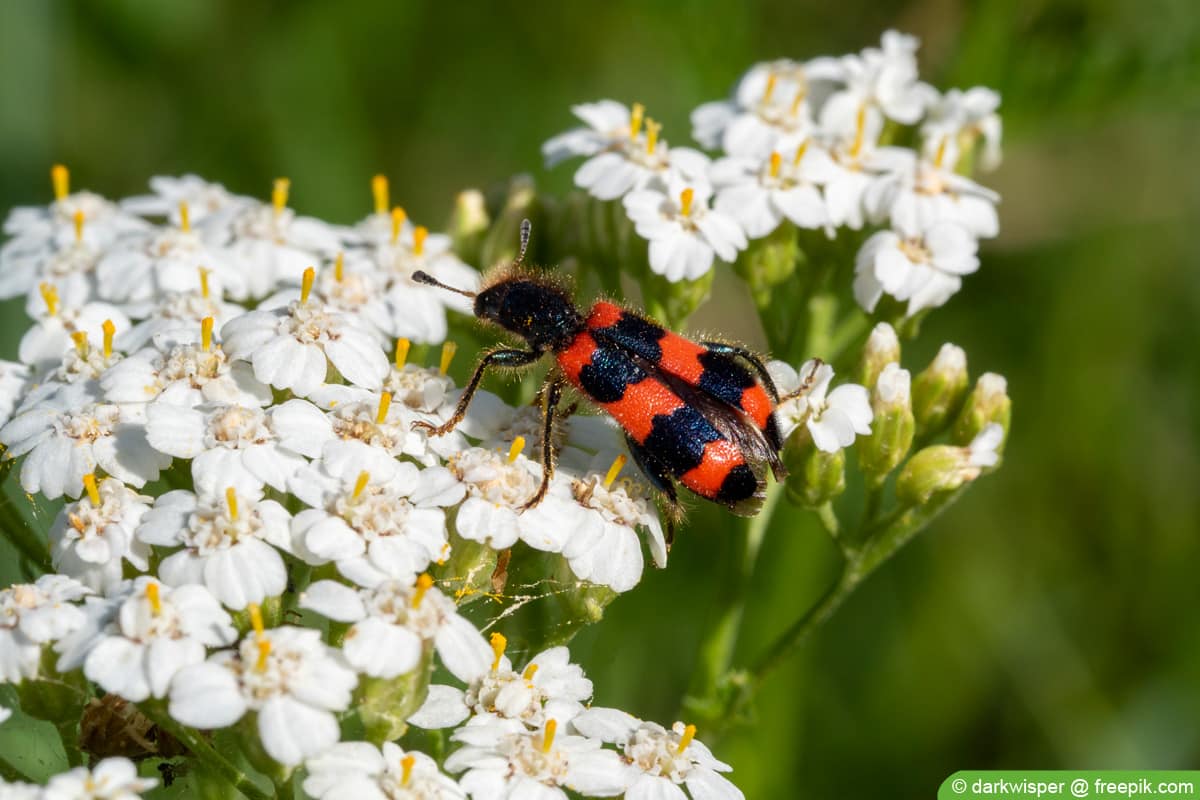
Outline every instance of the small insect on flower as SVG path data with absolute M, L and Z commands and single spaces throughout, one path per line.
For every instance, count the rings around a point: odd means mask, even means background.
M 568 383 L 615 419 L 624 430 L 630 452 L 653 485 L 662 493 L 672 525 L 679 516 L 676 482 L 705 499 L 725 505 L 738 515 L 754 516 L 763 504 L 768 467 L 779 481 L 787 475 L 779 456 L 783 441 L 773 412 L 782 400 L 761 358 L 741 346 L 715 341 L 695 342 L 669 331 L 646 317 L 606 301 L 596 302 L 586 314 L 577 308 L 566 290 L 546 279 L 520 271 L 530 236 L 530 222 L 522 222 L 519 254 L 512 266 L 489 280 L 477 294 L 448 286 L 420 271 L 413 279 L 473 298 L 475 315 L 525 340 L 529 349 L 494 348 L 481 358 L 451 417 L 439 427 L 421 421 L 413 424 L 435 437 L 451 431 L 461 422 L 486 370 L 491 367 L 527 368 L 549 354 L 556 360 L 540 394 L 543 408 L 542 482 L 523 508 L 535 507 L 546 495 L 553 473 L 555 412 Z M 805 394 L 815 377 L 815 368 L 790 397 Z

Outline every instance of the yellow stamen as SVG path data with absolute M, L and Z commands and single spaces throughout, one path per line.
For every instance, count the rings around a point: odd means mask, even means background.
M 113 342 L 115 331 L 115 326 L 111 319 L 106 319 L 102 325 L 103 337 L 103 351 L 105 359 L 111 358 L 113 350 Z
M 684 732 L 681 737 L 677 750 L 677 754 L 682 755 L 693 740 L 696 732 L 696 727 L 692 724 L 688 724 L 685 728 Z
M 201 343 L 203 352 L 210 352 L 212 341 L 212 335 L 214 323 L 214 319 L 210 316 L 202 319 L 201 324 Z
M 493 632 L 490 636 L 489 641 L 494 654 L 494 660 L 490 670 L 494 672 L 498 670 L 507 645 L 506 637 L 498 632 Z
M 448 371 L 457 349 L 457 344 L 453 341 L 446 341 L 442 348 L 439 369 L 440 375 L 446 375 Z
M 627 461 L 627 457 L 623 454 L 619 454 L 613 461 L 604 479 L 603 484 L 604 488 L 609 488 L 617 477 Z
M 419 608 L 424 596 L 433 585 L 433 579 L 426 573 L 422 573 L 418 578 L 416 582 L 412 603 L 414 609 Z
M 181 201 L 178 206 L 180 217 L 180 228 L 182 232 L 187 233 L 191 231 L 189 208 L 186 202 Z
M 159 586 L 157 582 L 151 582 L 146 585 L 145 594 L 151 608 L 152 615 L 156 617 L 161 615 L 162 609 Z
M 364 470 L 359 473 L 353 490 L 352 499 L 357 500 L 361 495 L 365 489 L 370 479 L 370 475 L 369 472 Z
M 793 167 L 799 167 L 799 166 L 805 155 L 809 145 L 809 140 L 805 139 L 797 148 L 793 161 Z
M 290 186 L 290 180 L 286 178 L 276 178 L 273 184 L 272 197 L 272 203 L 275 214 L 278 215 L 285 209 L 287 205 Z
M 88 353 L 88 340 L 87 333 L 82 331 L 76 331 L 70 335 L 75 345 L 77 352 L 81 358 L 86 358 Z
M 413 246 L 412 250 L 414 255 L 419 256 L 423 254 L 424 245 L 428 234 L 428 229 L 424 226 L 416 226 L 413 231 Z
M 247 607 L 249 613 L 251 624 L 257 638 L 261 639 L 263 637 L 265 628 L 264 627 L 260 606 L 256 603 L 250 603 Z
M 657 146 L 659 134 L 661 130 L 661 124 L 653 120 L 648 118 L 645 123 L 647 132 L 646 137 L 646 154 L 653 155 Z
M 391 216 L 391 245 L 397 243 L 404 224 L 407 218 L 407 214 L 403 208 L 398 206 L 392 209 Z
M 768 75 L 766 84 L 762 98 L 761 103 L 766 104 L 770 102 L 778 82 L 778 75 L 772 72 Z
M 934 168 L 941 169 L 943 165 L 947 151 L 948 141 L 948 137 L 943 136 L 938 145 L 934 161 Z
M 545 722 L 541 750 L 544 754 L 548 754 L 552 749 L 557 727 L 557 723 L 555 719 L 550 719 Z
M 76 210 L 73 215 L 73 219 L 75 240 L 77 243 L 82 242 L 85 217 L 82 210 Z
M 255 666 L 257 672 L 262 673 L 266 671 L 268 659 L 271 651 L 271 644 L 270 640 L 264 637 L 257 640 L 256 645 L 258 652 L 258 657 Z
M 239 515 L 238 502 L 235 488 L 231 486 L 227 488 L 225 493 L 230 520 L 236 521 Z
M 335 280 L 340 283 L 344 278 L 344 254 L 340 251 L 335 258 L 334 273 Z
M 207 300 L 210 296 L 210 289 L 208 279 L 210 270 L 204 267 L 198 267 L 201 293 L 202 297 Z
M 855 137 L 850 152 L 850 156 L 855 157 L 859 155 L 865 142 L 866 105 L 861 105 L 856 116 L 856 126 Z
M 376 424 L 381 424 L 386 420 L 392 400 L 392 394 L 384 390 L 380 397 L 377 409 L 376 420 Z
M 69 521 L 72 527 L 82 534 L 86 530 L 86 525 L 80 517 L 73 513 L 69 513 L 68 516 Z
M 94 473 L 88 473 L 83 476 L 83 483 L 89 498 L 93 506 L 98 508 L 101 504 L 101 500 Z
M 690 187 L 681 191 L 680 196 L 680 212 L 683 217 L 687 217 L 691 216 L 694 199 L 694 189 Z
M 57 164 L 51 167 L 51 176 L 53 189 L 56 200 L 61 201 L 65 199 L 69 194 L 69 186 L 70 184 L 68 168 L 61 164 Z
M 526 441 L 523 436 L 518 435 L 514 439 L 510 447 L 507 459 L 508 463 L 514 463 L 525 447 Z
M 300 302 L 303 304 L 307 302 L 311 292 L 315 279 L 315 269 L 310 266 L 305 271 L 302 278 L 302 282 Z
M 375 209 L 376 214 L 387 214 L 389 207 L 389 183 L 387 177 L 381 174 L 377 174 L 372 179 L 371 183 Z
M 522 675 L 522 678 L 527 681 L 531 681 L 538 670 L 540 666 L 535 663 L 532 663 L 527 666 Z
M 781 165 L 781 155 L 777 152 L 772 152 L 770 156 L 770 169 L 769 173 L 771 178 L 778 178 Z
M 644 117 L 644 106 L 640 103 L 634 103 L 631 108 L 630 123 L 630 140 L 635 139 L 640 133 Z
M 56 287 L 52 284 L 43 281 L 38 288 L 47 307 L 47 314 L 52 317 L 57 315 L 59 308 L 59 299 Z
M 806 88 L 802 87 L 795 93 L 789 113 L 793 117 L 797 115 L 806 97 L 807 93 Z
M 399 370 L 404 368 L 408 356 L 411 345 L 410 340 L 402 337 L 397 339 L 394 352 L 394 366 Z
M 404 756 L 401 760 L 402 773 L 401 776 L 401 786 L 407 788 L 410 782 L 412 773 L 415 763 L 415 756 L 410 754 Z

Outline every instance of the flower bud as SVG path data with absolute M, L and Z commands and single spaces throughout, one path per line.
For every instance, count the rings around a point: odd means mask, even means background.
M 759 307 L 769 305 L 771 298 L 771 289 L 789 278 L 794 272 L 801 253 L 798 243 L 797 230 L 794 225 L 785 222 L 768 236 L 752 241 L 747 249 L 740 254 L 734 264 L 734 271 L 746 281 Z
M 955 345 L 947 343 L 942 346 L 937 355 L 927 368 L 917 375 L 913 384 L 913 410 L 919 435 L 923 437 L 932 436 L 943 431 L 960 409 L 967 391 L 969 380 L 965 350 Z
M 493 590 L 493 576 L 498 564 L 498 553 L 486 544 L 462 538 L 456 532 L 450 535 L 451 546 L 448 558 L 433 571 L 438 584 L 455 597 L 456 603 L 462 606 L 484 597 Z
M 481 246 L 479 264 L 484 269 L 500 264 L 510 263 L 516 258 L 520 245 L 520 228 L 524 219 L 532 219 L 536 226 L 539 208 L 536 187 L 532 178 L 527 175 L 518 175 L 512 179 L 502 208 L 487 233 Z
M 453 248 L 460 258 L 469 263 L 477 263 L 483 241 L 490 224 L 483 194 L 477 189 L 467 189 L 457 195 L 447 228 L 447 232 L 451 238 Z
M 789 501 L 807 508 L 819 508 L 840 495 L 845 489 L 845 450 L 841 449 L 831 453 L 817 449 L 807 428 L 803 426 L 793 435 L 784 451 L 784 459 L 789 472 L 786 487 Z
M 912 443 L 915 431 L 915 425 L 910 390 L 911 379 L 908 371 L 901 368 L 898 363 L 893 362 L 882 368 L 872 392 L 872 408 L 874 415 L 870 434 L 857 439 L 860 467 L 871 485 L 880 486 L 891 471 L 897 467 L 907 454 Z
M 367 738 L 375 742 L 392 741 L 403 735 L 407 729 L 407 718 L 416 712 L 423 703 L 428 692 L 432 662 L 432 645 L 426 641 L 420 663 L 410 672 L 389 679 L 368 677 L 364 679 L 361 688 L 361 699 L 357 706 L 357 711 L 364 726 Z
M 900 360 L 900 343 L 894 328 L 886 322 L 880 322 L 873 329 L 864 346 L 860 363 L 857 382 L 869 389 L 873 389 L 876 381 L 885 367 Z
M 1004 377 L 995 373 L 986 373 L 980 376 L 954 424 L 952 438 L 955 444 L 965 445 L 971 442 L 990 423 L 998 424 L 1006 436 L 1010 426 L 1011 414 L 1011 401 L 1007 393 L 1007 382 Z
M 913 456 L 899 473 L 896 486 L 897 497 L 902 506 L 922 505 L 928 502 L 935 493 L 956 490 L 964 484 L 977 478 L 984 469 L 994 467 L 999 459 L 998 452 L 1002 445 L 1005 433 L 998 423 L 988 423 L 966 448 L 949 445 L 936 445 L 924 448 Z
M 716 270 L 710 270 L 695 280 L 683 280 L 671 282 L 661 276 L 651 273 L 647 274 L 642 284 L 646 305 L 652 316 L 671 327 L 677 327 L 683 322 L 703 303 L 709 298 Z

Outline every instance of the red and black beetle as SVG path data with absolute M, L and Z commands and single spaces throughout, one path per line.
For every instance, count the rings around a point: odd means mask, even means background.
M 519 254 L 513 265 L 475 293 L 447 286 L 422 271 L 413 274 L 415 280 L 474 298 L 474 315 L 524 339 L 529 349 L 495 348 L 481 358 L 451 417 L 441 426 L 415 423 L 435 436 L 450 432 L 460 423 L 488 367 L 524 368 L 552 353 L 556 362 L 543 388 L 542 484 L 524 508 L 536 506 L 546 494 L 553 472 L 553 429 L 556 409 L 568 383 L 616 420 L 624 430 L 630 452 L 651 483 L 665 495 L 673 523 L 679 512 L 676 481 L 703 498 L 724 505 L 740 516 L 754 516 L 763 505 L 767 468 L 781 481 L 787 474 L 780 459 L 782 440 L 774 412 L 781 398 L 762 360 L 746 348 L 715 341 L 695 342 L 669 331 L 652 320 L 607 301 L 598 301 L 584 316 L 564 289 L 546 280 L 519 271 L 529 242 L 530 223 L 522 222 Z M 812 373 L 792 396 L 806 392 Z

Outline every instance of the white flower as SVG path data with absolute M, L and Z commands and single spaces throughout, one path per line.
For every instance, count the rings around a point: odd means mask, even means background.
M 100 378 L 100 384 L 107 400 L 117 403 L 145 403 L 158 399 L 169 404 L 193 407 L 205 402 L 217 402 L 231 405 L 266 406 L 272 401 L 271 389 L 254 378 L 252 368 L 248 363 L 240 361 L 231 362 L 212 335 L 212 317 L 198 330 L 179 329 L 158 333 L 151 338 L 152 346 L 126 357 L 105 372 Z
M 578 665 L 571 663 L 568 648 L 560 646 L 548 649 L 534 656 L 522 670 L 516 671 L 505 653 L 507 641 L 503 635 L 494 632 L 490 638 L 493 656 L 489 659 L 460 662 L 456 676 L 467 684 L 465 692 L 449 686 L 432 685 L 425 704 L 407 721 L 422 728 L 442 728 L 457 725 L 470 716 L 494 716 L 519 722 L 531 729 L 541 728 L 548 719 L 556 719 L 562 724 L 577 716 L 592 697 L 593 685 Z
M 89 589 L 74 579 L 61 575 L 43 575 L 33 584 L 16 584 L 0 590 L 0 682 L 16 682 L 37 677 L 42 646 L 59 640 L 83 626 L 86 620 L 84 611 L 74 602 L 90 593 Z
M 136 766 L 128 759 L 120 757 L 102 759 L 94 768 L 79 767 L 52 777 L 40 796 L 40 800 L 139 800 L 141 793 L 157 786 L 157 780 L 139 777 Z
M 398 398 L 389 391 L 377 393 L 342 385 L 327 385 L 310 396 L 310 400 L 326 409 L 330 427 L 329 437 L 321 441 L 354 440 L 385 450 L 393 456 L 410 456 L 424 464 L 431 465 L 467 446 L 464 438 L 457 430 L 440 437 L 430 437 L 424 430 L 414 428 L 414 423 L 420 421 L 438 425 L 454 411 L 445 394 L 445 388 L 454 384 L 436 372 L 415 368 L 411 371 L 398 371 L 393 368 L 385 384 L 397 389 Z M 425 407 L 426 398 L 437 402 L 431 407 Z
M 133 702 L 166 696 L 171 680 L 181 669 L 204 662 L 207 647 L 227 646 L 238 639 L 230 617 L 204 586 L 163 587 L 154 577 L 144 576 L 126 584 L 114 597 L 99 602 L 109 606 L 104 615 L 105 622 L 82 664 L 85 675 L 106 690 Z
M 17 415 L 0 430 L 0 441 L 9 448 L 6 456 L 15 457 L 27 454 L 21 469 L 21 485 L 30 493 L 40 492 L 50 499 L 56 499 L 64 494 L 77 498 L 83 489 L 83 476 L 100 468 L 118 480 L 139 487 L 158 477 L 159 471 L 169 465 L 171 459 L 151 447 L 146 439 L 142 413 L 138 409 L 91 401 L 85 384 L 72 384 L 51 398 Z
M 238 305 L 224 301 L 208 290 L 198 277 L 196 289 L 184 292 L 165 292 L 156 305 L 146 309 L 145 317 L 131 328 L 121 332 L 117 339 L 117 346 L 127 352 L 139 351 L 153 341 L 156 336 L 164 334 L 171 338 L 182 336 L 177 331 L 198 331 L 206 318 L 213 318 L 213 331 L 220 331 L 226 322 L 244 313 L 244 309 Z
M 868 392 L 865 387 L 855 384 L 843 384 L 829 391 L 834 374 L 832 367 L 823 363 L 816 369 L 812 384 L 806 393 L 782 403 L 776 412 L 781 423 L 781 433 L 786 439 L 799 424 L 805 424 L 817 449 L 832 453 L 853 443 L 855 436 L 869 434 L 873 415 Z M 798 372 L 783 362 L 775 361 L 768 364 L 768 369 L 781 394 L 785 395 L 799 387 L 802 380 L 814 374 L 815 362 L 811 360 L 802 365 Z
M 226 352 L 230 358 L 247 360 L 253 365 L 255 377 L 260 381 L 280 389 L 290 389 L 297 395 L 306 396 L 324 384 L 330 364 L 351 383 L 370 389 L 378 389 L 388 372 L 388 361 L 375 337 L 352 316 L 327 309 L 309 295 L 316 272 L 309 268 L 300 300 L 273 311 L 253 311 L 226 323 L 221 332 Z
M 567 733 L 558 733 L 558 720 L 548 719 L 541 730 L 529 731 L 520 722 L 492 717 L 476 717 L 450 737 L 464 746 L 446 758 L 445 767 L 451 773 L 466 770 L 459 783 L 474 800 L 548 800 L 567 797 L 564 787 L 584 796 L 609 797 L 623 793 L 633 774 L 614 751 L 603 749 L 599 741 Z
M 715 209 L 732 217 L 752 239 L 769 235 L 786 218 L 799 227 L 812 229 L 830 226 L 829 217 L 824 198 L 818 187 L 834 174 L 834 165 L 829 155 L 820 146 L 806 141 L 792 153 L 784 154 L 774 150 L 765 161 L 743 157 L 730 157 L 714 163 L 711 176 L 718 188 Z
M 148 569 L 149 548 L 134 537 L 134 531 L 144 515 L 149 509 L 152 498 L 136 493 L 114 478 L 105 478 L 97 484 L 93 475 L 86 475 L 83 480 L 87 491 L 77 502 L 67 504 L 59 513 L 49 531 L 55 567 L 64 573 L 78 579 L 93 590 L 104 592 L 121 582 L 124 561 L 143 572 Z
M 0 360 L 0 427 L 11 418 L 19 400 L 28 392 L 30 377 L 29 368 L 22 364 L 15 362 Z
M 149 182 L 152 194 L 129 197 L 120 201 L 120 207 L 127 212 L 143 216 L 166 217 L 171 224 L 180 225 L 180 204 L 186 205 L 191 222 L 198 222 L 213 213 L 227 209 L 237 204 L 247 204 L 255 202 L 250 198 L 231 194 L 220 184 L 207 181 L 195 175 L 186 174 L 178 177 L 168 176 L 153 176 Z
M 336 621 L 353 624 L 345 635 L 343 651 L 349 664 L 367 675 L 386 679 L 410 672 L 417 667 L 427 643 L 434 646 L 442 662 L 451 673 L 464 680 L 485 670 L 491 658 L 490 648 L 473 625 L 458 614 L 454 602 L 433 587 L 432 579 L 424 573 L 414 582 L 386 580 L 368 589 L 354 589 L 330 580 L 315 582 L 301 597 L 299 605 Z
M 331 258 L 341 249 L 341 238 L 337 229 L 317 219 L 297 215 L 287 205 L 289 182 L 279 178 L 275 183 L 271 204 L 250 201 L 233 204 L 206 216 L 197 225 L 206 243 L 211 247 L 226 253 L 234 268 L 246 278 L 246 290 L 250 297 L 264 297 L 284 285 L 299 285 L 306 267 Z
M 646 119 L 643 132 L 643 119 L 640 113 L 633 113 L 624 136 L 614 135 L 608 145 L 584 162 L 575 173 L 574 180 L 575 184 L 600 200 L 613 200 L 624 196 L 633 190 L 665 185 L 672 177 L 694 182 L 703 178 L 709 166 L 709 158 L 698 151 L 687 148 L 669 148 L 665 140 L 659 138 L 660 124 Z
M 136 531 L 138 540 L 167 548 L 183 545 L 182 549 L 167 556 L 157 569 L 161 578 L 167 585 L 204 584 L 225 607 L 237 610 L 283 594 L 287 587 L 287 570 L 280 552 L 291 552 L 291 517 L 279 502 L 263 499 L 261 490 L 240 492 L 230 485 L 223 494 L 204 494 L 200 497 L 185 490 L 167 492 L 158 498 Z
M 857 231 L 863 227 L 866 213 L 865 202 L 867 191 L 880 181 L 879 175 L 889 175 L 910 168 L 915 160 L 914 153 L 906 148 L 877 146 L 884 122 L 879 115 L 870 115 L 866 106 L 860 106 L 854 117 L 853 129 L 843 134 L 823 135 L 835 163 L 834 172 L 826 179 L 824 192 L 831 224 L 836 227 L 845 226 Z
M 934 223 L 918 237 L 906 238 L 893 231 L 879 231 L 865 242 L 856 259 L 855 296 L 861 306 L 869 312 L 874 310 L 882 294 L 886 293 L 901 301 L 907 301 L 907 315 L 911 316 L 921 310 L 941 306 L 961 287 L 962 276 L 978 270 L 977 242 L 966 229 L 953 222 Z
M 726 262 L 734 261 L 738 252 L 748 245 L 747 239 L 738 223 L 725 213 L 708 208 L 712 189 L 704 182 L 686 185 L 672 178 L 666 191 L 647 189 L 631 192 L 623 199 L 627 214 L 634 223 L 639 236 L 649 240 L 649 261 L 652 270 L 672 282 L 697 279 L 709 271 L 715 256 Z
M 794 150 L 813 129 L 814 100 L 822 100 L 842 78 L 843 66 L 834 59 L 816 59 L 805 64 L 786 59 L 755 64 L 739 81 L 730 99 L 702 104 L 692 112 L 693 135 L 705 148 L 722 150 L 731 155 L 759 160 L 765 158 L 774 150 Z
M 515 445 L 509 456 L 488 448 L 472 447 L 455 454 L 448 459 L 447 466 L 466 491 L 466 498 L 458 510 L 455 522 L 456 532 L 464 538 L 484 543 L 497 550 L 511 547 L 521 536 L 521 509 L 536 493 L 541 481 L 541 466 L 525 457 Z M 565 537 L 565 531 L 557 530 L 557 535 Z
M 953 222 L 965 228 L 976 238 L 990 238 L 998 234 L 999 226 L 996 205 L 999 201 L 999 194 L 953 171 L 953 164 L 957 157 L 957 146 L 943 138 L 932 159 L 912 160 L 871 183 L 862 196 L 864 205 L 873 222 L 889 220 L 894 230 L 908 237 L 917 237 L 938 222 Z
M 1001 151 L 1002 123 L 997 110 L 1000 104 L 1000 94 L 986 87 L 974 87 L 967 90 L 951 89 L 941 96 L 929 109 L 928 117 L 922 125 L 921 132 L 924 140 L 936 148 L 942 139 L 947 137 L 968 146 L 973 145 L 977 138 L 982 137 L 984 143 L 979 166 L 987 172 L 999 166 L 1001 161 Z
M 338 651 L 322 643 L 320 630 L 286 626 L 263 630 L 260 619 L 252 612 L 256 630 L 242 640 L 237 649 L 215 652 L 206 662 L 180 670 L 171 685 L 169 711 L 171 716 L 182 723 L 204 729 L 224 728 L 238 721 L 249 710 L 257 713 L 257 728 L 266 753 L 284 766 L 295 766 L 335 744 L 340 734 L 335 712 L 348 709 L 357 678 Z
M 291 492 L 311 507 L 295 515 L 292 528 L 299 554 L 312 563 L 335 561 L 342 574 L 363 585 L 374 585 L 388 578 L 411 581 L 433 561 L 444 557 L 448 543 L 444 507 L 460 502 L 465 492 L 445 467 L 420 468 L 410 463 L 398 461 L 385 451 L 356 441 L 334 441 L 326 445 L 321 460 L 299 471 L 289 484 Z
M 889 30 L 882 35 L 882 48 L 867 48 L 860 54 L 843 56 L 842 63 L 845 87 L 830 96 L 821 111 L 820 126 L 826 133 L 845 133 L 852 129 L 855 115 L 865 107 L 871 115 L 880 115 L 903 124 L 914 124 L 921 118 L 927 106 L 936 99 L 937 93 L 932 87 L 919 81 L 915 54 L 920 42 L 915 37 Z
M 26 294 L 26 307 L 37 302 L 38 289 L 42 282 L 52 286 L 64 296 L 82 303 L 95 298 L 96 290 L 95 269 L 103 253 L 80 236 L 69 244 L 51 250 L 37 249 L 19 253 L 10 252 L 11 242 L 0 249 L 0 297 L 5 299 Z
M 620 710 L 600 707 L 588 709 L 572 721 L 572 726 L 583 735 L 617 745 L 634 773 L 626 797 L 649 800 L 655 798 L 681 800 L 686 796 L 680 788 L 685 786 L 692 800 L 744 800 L 744 794 L 718 772 L 730 772 L 731 767 L 715 758 L 706 746 L 694 738 L 695 727 L 676 722 L 670 731 L 655 723 L 642 721 Z
M 554 136 L 541 146 L 546 168 L 550 168 L 568 159 L 581 156 L 593 156 L 607 149 L 619 146 L 638 133 L 643 119 L 644 109 L 636 103 L 633 109 L 613 100 L 601 100 L 596 102 L 574 105 L 570 111 L 586 124 Z M 636 117 L 638 129 L 634 128 L 631 123 Z
M 341 742 L 306 762 L 307 776 L 303 785 L 304 791 L 318 800 L 465 800 L 466 794 L 453 779 L 441 773 L 434 759 L 418 751 L 407 752 L 394 742 L 384 742 L 381 748 L 368 742 L 348 741 Z
M 147 410 L 147 437 L 151 446 L 170 457 L 193 458 L 192 473 L 198 491 L 219 494 L 230 484 L 239 491 L 252 492 L 260 482 L 286 492 L 287 481 L 306 461 L 304 456 L 314 457 L 319 455 L 322 442 L 330 438 L 330 423 L 317 407 L 305 400 L 293 399 L 265 410 L 252 406 L 206 404 L 194 409 L 162 402 L 152 403 Z
M 629 477 L 615 480 L 627 458 L 623 454 L 614 461 L 609 453 L 597 456 L 578 479 L 560 470 L 541 504 L 526 512 L 523 540 L 532 547 L 562 553 L 575 575 L 586 581 L 607 586 L 619 592 L 631 590 L 641 578 L 644 563 L 639 529 L 647 532 L 651 553 L 657 566 L 666 566 L 667 552 L 662 526 L 649 490 L 644 484 Z
M 47 284 L 42 285 L 37 309 L 29 312 L 36 322 L 23 335 L 18 346 L 18 357 L 21 362 L 32 366 L 43 373 L 62 365 L 63 356 L 76 347 L 75 334 L 84 334 L 88 342 L 103 342 L 105 338 L 105 326 L 108 322 L 116 331 L 124 331 L 130 328 L 129 318 L 116 307 L 106 303 L 68 300 L 60 297 L 58 289 Z

